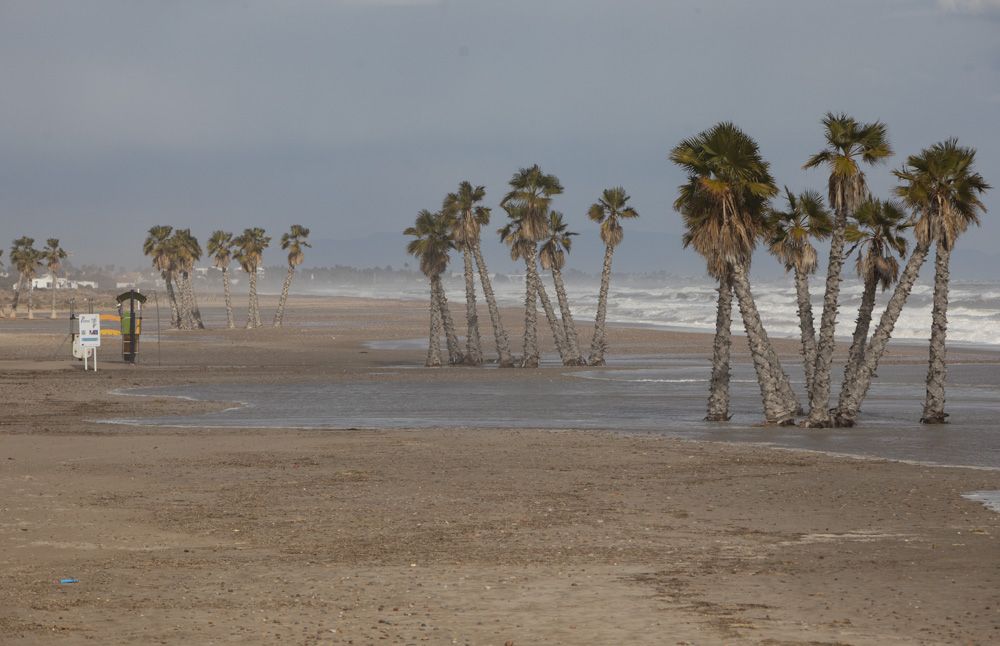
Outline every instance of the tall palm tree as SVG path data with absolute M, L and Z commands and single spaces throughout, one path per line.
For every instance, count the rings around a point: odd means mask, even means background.
M 443 212 L 451 216 L 454 222 L 453 237 L 465 253 L 466 274 L 467 316 L 470 333 L 467 339 L 467 361 L 479 363 L 482 359 L 478 328 L 478 317 L 476 313 L 474 283 L 469 270 L 468 254 L 471 254 L 478 270 L 481 286 L 488 305 L 498 354 L 498 363 L 500 367 L 513 367 L 513 361 L 509 347 L 509 341 L 502 322 L 486 264 L 481 251 L 481 228 L 489 224 L 491 210 L 478 204 L 485 198 L 485 189 L 482 185 L 473 187 L 469 181 L 462 181 L 459 186 L 457 192 L 447 194 L 443 204 Z M 473 355 L 472 344 L 479 348 L 478 359 Z M 473 329 L 476 338 L 473 342 Z
M 173 257 L 172 244 L 170 240 L 173 228 L 166 225 L 157 225 L 150 228 L 143 244 L 143 253 L 151 258 L 152 264 L 155 269 L 159 270 L 164 281 L 169 303 L 171 308 L 171 327 L 177 329 L 181 324 L 181 316 L 173 284 L 175 267 Z
M 565 264 L 566 254 L 570 252 L 573 236 L 578 234 L 569 231 L 561 213 L 552 210 L 549 215 L 549 235 L 543 240 L 539 250 L 539 257 L 542 268 L 549 270 L 552 276 L 556 294 L 560 309 L 565 340 L 566 356 L 563 362 L 567 365 L 586 365 L 579 348 L 578 335 L 572 315 L 561 271 Z
M 52 279 L 51 288 L 51 314 L 50 318 L 56 319 L 56 285 L 58 273 L 61 270 L 62 262 L 68 255 L 65 250 L 61 248 L 59 239 L 53 238 L 49 238 L 46 242 L 46 246 L 41 253 Z
M 506 226 L 497 231 L 502 241 L 509 246 L 512 260 L 521 259 L 525 261 L 527 290 L 526 303 L 531 299 L 531 309 L 528 315 L 531 333 L 530 342 L 526 328 L 525 351 L 521 366 L 530 367 L 537 367 L 539 353 L 537 343 L 535 302 L 540 301 L 552 332 L 555 346 L 562 362 L 567 365 L 569 355 L 566 350 L 565 333 L 562 325 L 558 320 L 539 275 L 537 266 L 538 242 L 528 238 L 524 232 L 524 214 L 527 208 L 510 202 L 504 208 L 510 219 Z
M 247 329 L 261 327 L 261 322 L 259 304 L 257 292 L 257 279 L 258 271 L 262 263 L 264 250 L 270 245 L 271 237 L 266 235 L 265 229 L 258 227 L 246 228 L 243 233 L 234 240 L 236 250 L 234 258 L 249 277 L 249 291 L 248 318 L 246 326 Z
M 544 173 L 537 163 L 530 167 L 518 169 L 509 182 L 510 189 L 501 202 L 501 206 L 508 210 L 508 215 L 515 211 L 520 221 L 518 227 L 518 235 L 527 243 L 524 249 L 526 264 L 528 268 L 526 279 L 524 355 L 522 361 L 523 367 L 538 367 L 538 357 L 535 301 L 540 295 L 538 291 L 541 283 L 537 275 L 537 242 L 543 239 L 547 233 L 547 217 L 552 197 L 563 192 L 563 188 L 556 175 Z M 554 327 L 554 335 L 559 336 Z
M 475 215 L 475 203 L 482 200 L 485 195 L 485 188 L 481 186 L 473 188 L 469 182 L 462 182 L 459 187 L 459 193 L 449 193 L 442 202 L 442 213 L 451 221 L 453 228 L 451 234 L 456 248 L 461 250 L 463 255 L 466 301 L 466 320 L 467 326 L 465 360 L 469 365 L 480 365 L 483 360 L 482 348 L 479 328 L 474 276 L 473 244 L 478 237 L 480 225 Z
M 212 233 L 207 245 L 207 250 L 213 261 L 214 266 L 222 271 L 228 326 L 231 330 L 235 327 L 231 298 L 231 289 L 229 271 L 234 249 L 233 234 L 222 230 L 217 230 Z
M 588 363 L 595 366 L 604 365 L 604 355 L 607 346 L 605 320 L 613 253 L 623 238 L 622 219 L 638 218 L 639 214 L 627 204 L 630 197 L 621 186 L 604 190 L 601 199 L 590 207 L 588 214 L 591 220 L 599 224 L 601 238 L 605 245 L 605 251 L 592 345 Z
M 450 259 L 449 252 L 455 247 L 450 234 L 449 220 L 427 210 L 421 210 L 417 216 L 414 225 L 404 230 L 404 235 L 415 237 L 407 245 L 407 252 L 417 258 L 422 272 L 428 277 L 431 286 L 430 307 L 430 330 L 428 352 L 425 367 L 438 367 L 442 365 L 440 342 L 443 321 L 440 296 L 443 292 L 440 276 L 447 268 Z
M 687 229 L 684 241 L 707 259 L 710 274 L 720 279 L 720 310 L 725 306 L 724 291 L 728 283 L 737 297 L 762 395 L 765 417 L 768 423 L 788 423 L 797 412 L 798 406 L 788 380 L 770 343 L 753 299 L 748 274 L 749 264 L 757 239 L 766 229 L 767 200 L 778 192 L 767 163 L 761 156 L 756 142 L 732 123 L 723 122 L 675 146 L 670 155 L 671 160 L 688 173 L 688 181 L 680 187 L 674 206 L 681 214 Z M 712 386 L 720 391 L 710 393 L 708 419 L 719 420 L 728 419 L 728 362 L 728 330 L 718 329 L 714 348 Z M 727 317 L 720 311 L 717 322 L 725 324 Z
M 827 147 L 809 158 L 803 167 L 807 169 L 825 165 L 829 168 L 829 202 L 835 214 L 823 307 L 814 373 L 813 387 L 809 394 L 810 410 L 805 425 L 811 427 L 827 427 L 832 423 L 829 411 L 831 363 L 835 342 L 834 337 L 844 259 L 845 233 L 849 217 L 869 194 L 860 162 L 872 165 L 885 161 L 893 153 L 888 141 L 886 127 L 882 122 L 860 123 L 848 115 L 828 113 L 823 120 Z
M 182 310 L 182 328 L 187 329 L 204 329 L 204 325 L 200 314 L 193 288 L 192 272 L 196 263 L 202 257 L 202 249 L 196 237 L 192 235 L 190 229 L 176 229 L 173 234 L 171 247 L 173 252 L 175 264 L 179 273 L 180 279 Z
M 978 222 L 978 211 L 986 212 L 979 196 L 991 187 L 973 169 L 975 149 L 957 146 L 957 140 L 951 139 L 934 145 L 908 157 L 905 165 L 894 173 L 902 183 L 895 192 L 916 214 L 914 229 L 916 244 L 864 354 L 853 381 L 844 385 L 847 391 L 837 412 L 837 423 L 843 426 L 853 425 L 906 300 L 933 243 L 938 242 L 938 251 L 945 251 L 936 260 L 935 287 L 930 358 L 923 418 L 928 424 L 944 421 L 945 342 L 948 256 L 956 237 L 967 224 Z M 943 243 L 940 237 L 949 237 Z
M 870 199 L 860 205 L 855 213 L 856 223 L 849 224 L 845 234 L 845 240 L 854 246 L 846 253 L 848 257 L 857 249 L 856 270 L 863 283 L 863 291 L 854 333 L 844 373 L 844 383 L 853 382 L 867 342 L 876 296 L 876 288 L 880 285 L 883 292 L 893 285 L 898 278 L 900 266 L 896 256 L 905 257 L 908 244 L 903 234 L 910 227 L 909 218 L 902 205 L 896 202 Z M 847 389 L 842 388 L 841 393 L 842 398 Z
M 308 228 L 296 224 L 291 226 L 290 231 L 282 235 L 281 242 L 281 248 L 288 251 L 288 270 L 285 277 L 277 310 L 274 317 L 273 327 L 281 327 L 284 310 L 295 269 L 304 259 L 304 248 L 312 247 L 306 240 L 310 232 Z
M 6 306 L 4 306 L 0 305 L 0 318 L 5 318 L 6 316 Z M 4 264 L 1 258 L 0 261 L 0 269 L 2 269 L 4 265 Z M 2 257 L 3 250 L 1 248 L 0 251 L 0 257 Z
M 13 241 L 10 253 L 10 260 L 13 267 L 17 270 L 19 275 L 14 298 L 11 318 L 15 318 L 21 295 L 25 289 L 28 293 L 28 318 L 33 319 L 33 280 L 36 276 L 38 268 L 42 260 L 42 253 L 34 247 L 34 239 L 24 236 Z
M 811 391 L 816 357 L 816 343 L 813 314 L 809 286 L 809 275 L 816 271 L 818 255 L 810 239 L 820 240 L 829 237 L 833 225 L 830 213 L 826 210 L 821 196 L 814 191 L 806 191 L 796 196 L 786 186 L 785 190 L 788 206 L 786 211 L 772 210 L 768 223 L 769 241 L 769 251 L 782 262 L 786 270 L 794 273 L 805 379 L 807 391 Z

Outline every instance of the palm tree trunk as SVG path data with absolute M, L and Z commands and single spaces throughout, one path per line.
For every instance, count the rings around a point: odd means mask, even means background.
M 248 318 L 246 328 L 251 329 L 259 326 L 258 322 L 259 317 L 256 313 L 257 303 L 257 277 L 256 270 L 254 269 L 246 273 L 249 273 L 249 289 Z
M 463 251 L 466 303 L 467 330 L 465 362 L 471 365 L 480 365 L 483 360 L 478 318 L 474 278 L 474 271 L 472 253 L 468 244 L 463 244 Z
M 457 335 L 452 316 L 451 316 L 446 294 L 439 274 L 432 278 L 437 296 L 441 318 L 447 343 L 450 364 L 458 364 L 463 362 L 463 357 L 460 344 Z
M 838 306 L 842 269 L 844 261 L 845 231 L 847 220 L 847 207 L 840 195 L 841 203 L 836 205 L 836 218 L 832 237 L 823 307 L 812 388 L 809 394 L 810 406 L 809 417 L 803 425 L 814 428 L 827 427 L 832 425 L 829 410 L 830 390 L 830 375 L 835 342 L 834 335 Z
M 181 318 L 176 295 L 173 284 L 173 276 L 171 271 L 163 271 L 162 274 L 165 282 L 165 286 L 171 310 L 171 328 L 175 329 L 179 329 L 181 325 Z
M 294 273 L 294 267 L 290 263 L 285 277 L 277 309 L 274 316 L 273 323 L 273 327 L 281 327 L 283 319 L 283 315 L 286 301 L 288 296 Z
M 537 335 L 537 285 L 533 278 L 529 267 L 535 263 L 536 253 L 532 244 L 531 258 L 526 260 L 526 271 L 525 322 L 523 344 L 523 354 L 521 366 L 528 368 L 536 368 L 539 364 L 539 355 Z
M 486 265 L 481 253 L 481 249 L 477 239 L 473 249 L 475 259 L 479 272 L 480 280 L 490 313 L 498 355 L 498 362 L 500 367 L 513 367 L 514 363 L 509 348 L 509 340 L 502 324 L 499 310 L 493 290 Z
M 604 354 L 606 350 L 606 312 L 610 277 L 614 247 L 607 244 L 604 258 L 594 330 L 590 355 L 588 359 L 589 365 L 596 366 L 605 365 Z
M 442 323 L 440 305 L 433 277 L 431 278 L 430 315 L 430 324 L 429 343 L 427 357 L 425 363 L 425 367 L 440 367 L 442 364 L 440 341 Z
M 17 283 L 15 287 L 14 295 L 10 317 L 12 319 L 16 319 L 17 315 L 17 309 L 19 305 L 20 298 L 23 287 L 23 275 L 19 274 Z
M 719 282 L 716 332 L 713 344 L 712 372 L 707 410 L 706 421 L 726 421 L 730 419 L 729 408 L 730 397 L 729 393 L 732 305 L 733 292 L 731 275 L 724 275 Z
M 54 272 L 52 274 L 51 291 L 52 289 L 51 308 L 51 314 L 50 319 L 57 319 L 56 310 L 56 276 Z
M 536 266 L 533 266 L 531 272 L 536 283 L 536 290 L 552 332 L 555 346 L 563 364 L 567 366 L 568 355 L 566 351 L 565 344 L 564 332 L 560 321 L 556 318 L 555 313 Z
M 877 278 L 873 275 L 866 278 L 855 329 L 844 373 L 844 384 L 849 383 L 855 380 L 859 364 L 864 354 L 876 298 Z M 844 403 L 845 389 L 842 388 L 837 408 L 840 409 Z
M 577 332 L 570 308 L 563 278 L 560 270 L 553 265 L 551 271 L 561 315 L 567 353 L 566 365 L 587 365 L 580 352 Z
M 841 401 L 836 413 L 835 420 L 838 426 L 850 427 L 854 425 L 861 405 L 866 395 L 880 360 L 886 348 L 895 325 L 929 251 L 929 243 L 916 246 L 882 315 L 879 324 L 867 345 L 866 349 L 856 371 L 854 380 L 843 383 Z
M 781 384 L 782 378 L 787 381 L 767 336 L 751 293 L 750 286 L 745 267 L 737 264 L 733 269 L 733 288 L 736 295 L 746 331 L 751 354 L 757 375 L 763 401 L 765 417 L 768 423 L 783 424 L 790 422 L 796 413 L 798 406 L 796 402 L 789 402 L 787 398 L 786 387 Z
M 231 299 L 231 289 L 228 266 L 222 269 L 223 276 L 224 290 L 228 327 L 231 329 L 235 328 L 234 318 Z
M 28 293 L 28 319 L 33 319 L 33 292 L 34 288 L 33 284 L 33 280 L 29 278 L 27 282 L 26 286 Z
M 804 371 L 807 393 L 812 393 L 816 358 L 816 342 L 812 306 L 808 283 L 808 275 L 795 269 L 795 281 L 802 350 Z
M 193 278 L 189 272 L 187 285 L 191 307 L 191 313 L 193 328 L 200 329 L 205 329 L 198 304 L 196 295 L 193 288 Z
M 189 330 L 194 329 L 193 306 L 191 299 L 190 276 L 187 271 L 181 271 L 179 286 L 181 298 L 181 325 L 182 329 Z
M 951 248 L 946 244 L 943 236 L 939 236 L 936 247 L 935 270 L 935 282 L 933 300 L 928 372 L 926 382 L 926 395 L 921 422 L 927 424 L 945 424 L 948 416 L 945 412 L 945 384 L 947 372 L 946 351 L 947 314 L 949 290 Z

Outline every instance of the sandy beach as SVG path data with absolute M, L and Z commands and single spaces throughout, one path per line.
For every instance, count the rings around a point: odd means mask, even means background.
M 406 429 L 177 428 L 107 424 L 98 420 L 191 415 L 221 410 L 234 403 L 130 396 L 128 388 L 233 384 L 293 385 L 376 383 L 390 391 L 402 379 L 444 385 L 457 378 L 505 390 L 515 383 L 570 383 L 574 370 L 551 364 L 534 371 L 463 368 L 422 369 L 425 348 L 404 343 L 427 333 L 425 303 L 292 296 L 284 329 L 222 330 L 217 305 L 205 303 L 210 330 L 167 333 L 158 345 L 148 320 L 139 367 L 122 364 L 113 347 L 102 350 L 100 372 L 87 374 L 69 356 L 66 320 L 0 320 L 0 638 L 2 644 L 222 644 L 226 643 L 437 644 L 990 644 L 1000 640 L 1000 515 L 961 494 L 1000 488 L 998 470 L 938 467 L 731 443 L 683 441 L 652 433 L 477 427 L 474 418 L 462 427 Z M 712 339 L 708 335 L 616 326 L 610 330 L 610 355 L 627 367 L 631 358 L 667 355 L 707 360 Z M 951 362 L 1000 363 L 999 353 L 954 347 Z M 925 363 L 925 348 L 899 345 L 887 357 L 894 364 Z M 519 346 L 518 311 L 504 312 L 515 349 Z M 791 358 L 798 344 L 780 339 L 779 351 Z M 734 360 L 745 360 L 745 342 L 734 339 Z M 582 339 L 590 339 L 587 323 L 578 321 Z M 262 299 L 267 317 L 274 299 Z

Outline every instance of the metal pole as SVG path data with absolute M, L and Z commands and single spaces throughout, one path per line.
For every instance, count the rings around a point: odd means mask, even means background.
M 157 290 L 153 290 L 154 302 L 156 307 L 157 319 L 157 365 L 160 367 L 161 363 L 160 330 L 160 310 L 158 302 L 158 294 Z

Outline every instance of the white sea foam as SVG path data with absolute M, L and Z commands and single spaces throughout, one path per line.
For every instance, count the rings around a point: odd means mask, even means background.
M 673 276 L 657 280 L 616 277 L 612 280 L 607 317 L 609 321 L 699 331 L 710 331 L 715 329 L 717 286 L 706 277 L 687 277 Z M 951 285 L 948 316 L 948 341 L 976 344 L 1000 345 L 1000 283 L 956 282 Z M 752 286 L 755 300 L 769 335 L 796 338 L 799 333 L 796 298 L 791 278 L 757 282 Z M 923 341 L 929 337 L 933 288 L 927 281 L 915 285 L 894 331 L 893 338 Z M 355 286 L 326 290 L 331 294 L 379 298 L 423 299 L 427 297 L 426 283 L 416 280 L 408 284 Z M 598 285 L 592 280 L 581 281 L 574 276 L 567 276 L 567 289 L 577 324 L 582 329 L 588 319 L 592 321 L 596 310 Z M 842 285 L 838 335 L 844 337 L 851 336 L 863 288 L 856 278 L 847 278 Z M 517 306 L 523 304 L 523 277 L 494 282 L 494 288 L 502 305 Z M 464 302 L 464 284 L 460 277 L 454 275 L 446 284 L 447 295 L 455 307 Z M 814 277 L 812 287 L 814 317 L 818 323 L 822 307 L 822 278 Z M 873 331 L 891 292 L 879 293 L 872 324 Z M 742 323 L 738 308 L 733 306 L 733 331 L 742 334 Z M 546 280 L 550 296 L 555 303 L 551 282 Z

